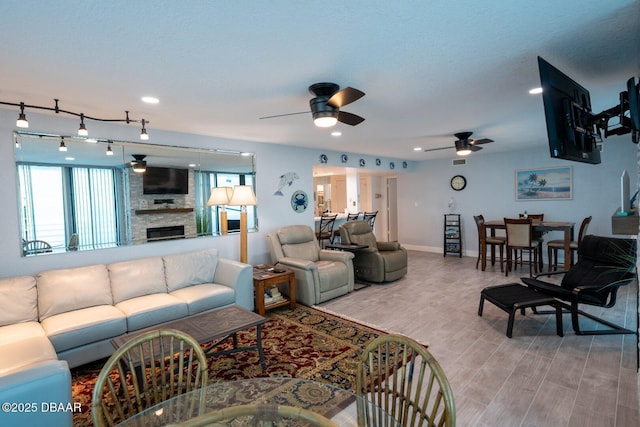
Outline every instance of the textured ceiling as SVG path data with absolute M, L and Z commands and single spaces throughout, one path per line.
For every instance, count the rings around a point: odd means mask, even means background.
M 412 151 L 413 147 L 432 148 L 453 145 L 455 131 L 474 131 L 474 137 L 496 140 L 475 155 L 547 144 L 541 97 L 527 94 L 529 89 L 539 85 L 537 58 L 538 54 L 590 90 L 593 108 L 598 111 L 615 105 L 628 77 L 640 76 L 640 2 L 636 0 L 596 1 L 589 0 L 485 1 L 470 0 L 307 2 L 293 1 L 72 1 L 3 0 L 0 5 L 2 47 L 1 52 L 0 101 L 53 105 L 52 98 L 59 98 L 63 108 L 100 117 L 119 117 L 128 109 L 133 117 L 150 120 L 149 130 L 164 129 L 236 139 L 319 148 L 415 160 L 454 155 L 454 149 L 429 153 Z M 367 118 L 358 126 L 336 125 L 343 134 L 340 138 L 330 137 L 330 131 L 313 126 L 310 113 L 260 121 L 261 116 L 308 111 L 308 85 L 325 80 L 364 91 L 367 96 L 342 109 Z M 142 95 L 156 95 L 161 102 L 153 107 L 139 102 Z

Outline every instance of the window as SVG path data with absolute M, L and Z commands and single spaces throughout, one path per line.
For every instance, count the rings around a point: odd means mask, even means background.
M 119 242 L 119 227 L 116 170 L 111 168 L 97 168 L 19 164 L 18 169 L 19 176 L 21 219 L 24 241 L 43 240 L 52 246 L 54 252 L 65 251 L 71 234 L 77 233 L 79 241 L 79 250 L 117 246 Z

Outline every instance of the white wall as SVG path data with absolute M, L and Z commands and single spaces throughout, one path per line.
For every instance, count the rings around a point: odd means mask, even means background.
M 448 201 L 453 196 L 455 203 L 454 212 L 462 214 L 463 234 L 463 251 L 465 255 L 477 256 L 478 238 L 473 216 L 483 214 L 486 219 L 497 219 L 516 216 L 525 210 L 531 213 L 544 213 L 545 220 L 571 221 L 576 223 L 575 232 L 576 239 L 581 220 L 586 216 L 593 215 L 588 233 L 611 236 L 611 216 L 620 205 L 620 176 L 625 168 L 630 175 L 631 189 L 637 189 L 637 146 L 631 142 L 631 137 L 627 135 L 605 139 L 601 165 L 593 165 L 552 159 L 546 149 L 539 149 L 506 153 L 491 153 L 491 146 L 486 146 L 482 153 L 469 156 L 467 166 L 451 166 L 451 159 L 418 163 L 415 173 L 400 175 L 398 180 L 399 230 L 399 240 L 406 246 L 414 249 L 441 252 L 443 239 L 443 214 L 448 212 Z M 515 169 L 554 167 L 553 166 L 571 165 L 573 170 L 573 199 L 554 201 L 515 201 Z M 467 187 L 459 192 L 452 190 L 449 184 L 451 177 L 458 173 L 467 177 Z M 546 239 L 562 238 L 560 232 L 552 232 Z
M 312 166 L 320 163 L 319 158 L 322 153 L 329 157 L 328 165 L 357 167 L 358 158 L 364 158 L 369 165 L 375 164 L 375 157 L 349 153 L 349 163 L 345 165 L 340 160 L 340 153 L 253 142 L 240 141 L 183 133 L 169 132 L 148 128 L 152 144 L 169 145 L 200 148 L 219 148 L 256 153 L 256 194 L 258 201 L 258 232 L 249 234 L 249 263 L 256 264 L 270 261 L 265 235 L 282 226 L 290 224 L 304 224 L 314 227 Z M 2 241 L 0 248 L 0 277 L 28 274 L 55 268 L 63 268 L 173 253 L 210 247 L 218 248 L 221 256 L 239 260 L 239 236 L 232 234 L 226 236 L 156 242 L 142 245 L 72 253 L 53 254 L 34 257 L 21 257 L 14 155 L 13 133 L 18 111 L 13 109 L 0 109 L 0 198 L 2 205 L 0 212 L 0 234 Z M 30 131 L 66 135 L 76 131 L 78 122 L 72 118 L 38 114 L 29 111 Z M 117 139 L 136 142 L 139 136 L 139 127 L 135 124 L 129 125 L 107 124 L 91 122 L 91 136 L 106 139 Z M 305 190 L 312 203 L 304 213 L 297 213 L 292 210 L 290 203 L 291 196 L 295 190 Z M 294 171 L 300 178 L 282 189 L 283 196 L 274 195 L 278 188 L 281 175 Z M 386 167 L 391 160 L 400 165 L 402 160 L 384 158 L 381 168 Z M 407 172 L 415 165 L 409 162 Z

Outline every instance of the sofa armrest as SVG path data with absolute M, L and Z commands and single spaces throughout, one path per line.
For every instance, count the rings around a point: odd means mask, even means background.
M 378 250 L 381 251 L 389 251 L 400 250 L 401 246 L 398 242 L 385 242 L 379 241 L 377 242 L 376 242 Z
M 341 262 L 351 267 L 351 263 L 350 260 L 354 259 L 354 254 L 352 252 L 344 251 L 328 250 L 320 250 L 319 255 L 320 260 L 332 261 L 337 262 Z
M 253 312 L 254 306 L 253 283 L 253 269 L 251 265 L 219 257 L 214 276 L 214 283 L 221 284 L 233 288 L 235 292 L 235 298 L 236 304 Z
M 295 269 L 308 270 L 312 270 L 317 269 L 316 264 L 312 261 L 299 258 L 288 257 L 284 257 L 278 260 L 278 264 L 282 264 L 283 266 Z
M 0 378 L 0 400 L 3 404 L 3 410 L 0 417 L 4 426 L 58 426 L 70 427 L 73 423 L 72 419 L 73 411 L 80 411 L 80 402 L 76 403 L 72 402 L 71 385 L 71 376 L 67 362 L 57 360 L 38 363 L 7 375 Z M 9 411 L 4 410 L 6 404 L 15 405 L 15 413 L 9 405 Z

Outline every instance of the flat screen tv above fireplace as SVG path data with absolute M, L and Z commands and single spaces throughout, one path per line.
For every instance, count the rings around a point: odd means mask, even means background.
M 143 194 L 151 195 L 164 194 L 188 194 L 188 169 L 156 167 L 147 167 L 143 175 Z

